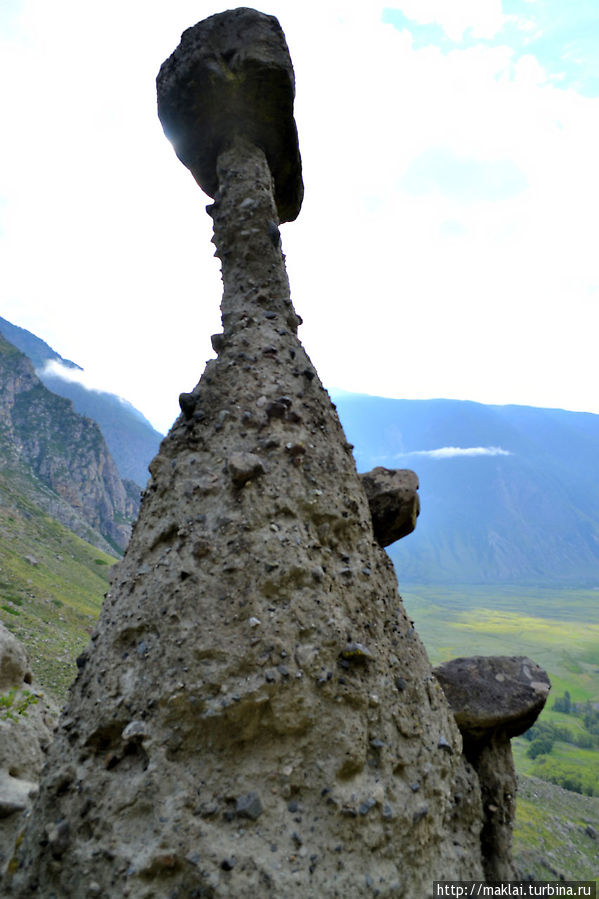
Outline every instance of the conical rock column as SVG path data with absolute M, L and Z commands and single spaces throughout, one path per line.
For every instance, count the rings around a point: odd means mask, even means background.
M 223 327 L 218 358 L 208 364 L 196 390 L 181 397 L 182 412 L 151 466 L 152 475 L 126 556 L 119 565 L 54 742 L 33 817 L 18 852 L 19 868 L 6 887 L 10 896 L 94 897 L 291 897 L 426 896 L 434 879 L 482 877 L 479 834 L 482 814 L 476 776 L 461 754 L 461 737 L 420 642 L 401 605 L 391 562 L 374 538 L 368 503 L 336 413 L 299 341 L 279 239 L 271 173 L 263 152 L 240 138 L 218 156 L 218 191 L 211 211 L 224 280 Z

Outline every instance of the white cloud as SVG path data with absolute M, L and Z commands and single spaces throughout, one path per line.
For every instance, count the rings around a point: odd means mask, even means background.
M 513 454 L 509 451 L 495 446 L 484 447 L 480 446 L 476 447 L 459 447 L 449 446 L 431 450 L 419 450 L 404 454 L 405 455 L 425 456 L 436 459 L 442 459 L 458 457 L 497 456 L 508 456 Z
M 55 377 L 67 382 L 79 384 L 89 391 L 104 392 L 112 392 L 105 384 L 105 378 L 102 372 L 90 373 L 80 368 L 72 368 L 63 364 L 58 360 L 52 359 L 48 359 L 45 363 L 42 369 L 37 370 L 40 377 L 49 376 Z

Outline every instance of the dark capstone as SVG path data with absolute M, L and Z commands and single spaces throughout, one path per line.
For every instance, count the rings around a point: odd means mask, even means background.
M 401 677 L 397 677 L 395 681 L 395 684 L 398 690 L 398 691 L 403 692 L 407 687 L 407 683 L 405 679 Z
M 549 678 L 543 669 L 527 657 L 480 656 L 454 659 L 437 667 L 434 672 L 446 696 L 465 743 L 484 742 L 497 732 L 503 733 L 509 739 L 522 733 L 532 725 L 544 707 L 550 688 Z
M 256 821 L 263 812 L 263 807 L 259 795 L 254 792 L 250 792 L 250 793 L 238 799 L 236 805 L 236 813 L 238 817 L 247 818 Z
M 89 658 L 87 651 L 83 651 L 76 659 L 77 669 L 82 670 L 85 666 Z
M 195 410 L 196 398 L 190 393 L 181 393 L 179 396 L 179 404 L 182 412 L 186 420 L 191 419 Z
M 298 139 L 293 113 L 295 86 L 293 69 L 284 35 L 277 19 L 248 8 L 240 8 L 211 16 L 185 31 L 177 48 L 161 67 L 157 80 L 158 112 L 165 133 L 173 145 L 178 157 L 191 171 L 197 182 L 208 195 L 214 198 L 218 188 L 216 164 L 219 155 L 237 135 L 264 150 L 274 181 L 274 193 L 280 222 L 294 220 L 299 213 L 303 197 L 303 187 Z

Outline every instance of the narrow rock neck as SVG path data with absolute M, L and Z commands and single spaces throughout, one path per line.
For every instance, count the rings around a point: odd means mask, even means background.
M 240 138 L 219 156 L 217 164 L 219 187 L 214 203 L 210 210 L 214 223 L 214 242 L 217 248 L 216 254 L 221 260 L 224 289 L 221 307 L 225 338 L 264 319 L 265 313 L 286 316 L 289 327 L 297 328 L 297 319 L 291 307 L 290 292 L 278 228 L 279 219 L 274 199 L 273 180 L 264 152 L 254 145 Z

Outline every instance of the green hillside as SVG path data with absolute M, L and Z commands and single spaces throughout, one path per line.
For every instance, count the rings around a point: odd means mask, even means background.
M 108 571 L 116 560 L 80 539 L 75 534 L 41 511 L 31 497 L 35 495 L 35 484 L 30 482 L 28 491 L 23 490 L 22 475 L 17 471 L 8 472 L 0 470 L 0 619 L 27 647 L 37 681 L 58 699 L 63 697 L 75 673 L 75 658 L 87 643 L 108 585 Z

